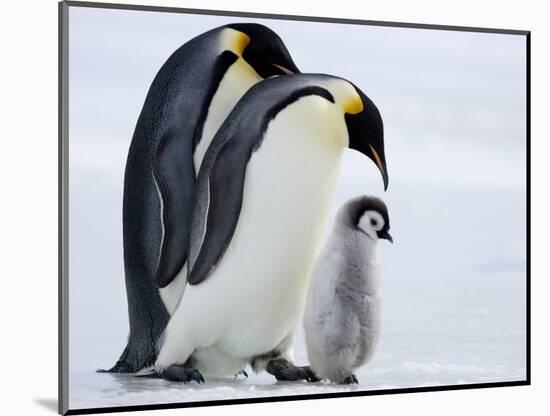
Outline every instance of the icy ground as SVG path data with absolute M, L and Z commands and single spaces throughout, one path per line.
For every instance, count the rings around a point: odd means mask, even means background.
M 328 383 L 278 382 L 266 372 L 254 374 L 249 370 L 249 378 L 207 379 L 205 384 L 192 383 L 187 385 L 156 379 L 139 378 L 129 375 L 117 375 L 96 373 L 92 371 L 77 371 L 71 374 L 70 409 L 202 401 L 313 394 L 408 387 L 523 380 L 525 376 L 523 354 L 507 357 L 505 361 L 497 355 L 486 354 L 492 349 L 490 341 L 495 334 L 486 334 L 478 343 L 471 339 L 458 342 L 451 356 L 442 351 L 435 354 L 428 348 L 421 348 L 416 342 L 427 340 L 432 336 L 450 336 L 449 347 L 453 340 L 452 327 L 444 330 L 442 335 L 430 334 L 431 329 L 427 328 L 403 338 L 392 346 L 391 342 L 392 334 L 388 334 L 388 338 L 371 363 L 357 372 L 360 384 L 355 386 L 340 386 Z M 523 336 L 511 333 L 503 337 L 502 341 L 521 350 Z M 297 363 L 307 364 L 303 343 L 299 341 L 296 357 Z M 478 318 L 487 317 L 488 312 L 479 309 Z M 475 348 L 479 349 L 479 355 L 475 356 Z
M 110 283 L 112 292 L 100 292 L 93 276 L 71 297 L 70 390 L 70 409 L 80 408 L 229 399 L 264 396 L 314 394 L 341 391 L 508 381 L 525 379 L 526 354 L 524 200 L 523 191 L 431 186 L 418 186 L 411 190 L 397 182 L 395 197 L 388 193 L 386 199 L 391 206 L 407 208 L 394 210 L 391 221 L 395 244 L 380 242 L 381 281 L 383 316 L 381 342 L 371 363 L 357 372 L 360 384 L 351 388 L 325 384 L 281 383 L 265 372 L 257 375 L 249 371 L 249 379 L 208 380 L 204 385 L 182 385 L 161 380 L 95 373 L 95 369 L 108 367 L 114 363 L 125 345 L 127 326 L 122 275 Z M 295 360 L 300 365 L 307 365 L 303 333 L 300 328 L 295 346 Z M 347 196 L 343 186 L 336 196 L 335 207 Z M 499 208 L 506 212 L 495 215 Z
M 113 364 L 124 345 L 125 336 L 116 326 L 125 327 L 124 316 L 111 315 L 106 304 L 104 310 L 95 306 L 97 325 L 114 320 L 119 324 L 102 328 L 106 336 L 89 337 L 88 359 L 83 357 L 84 346 L 78 345 L 70 376 L 70 409 L 81 408 L 231 399 L 270 396 L 285 396 L 359 390 L 375 390 L 391 388 L 525 380 L 525 281 L 523 260 L 510 254 L 508 232 L 488 227 L 485 234 L 491 239 L 502 238 L 500 246 L 489 252 L 483 249 L 483 239 L 445 255 L 445 239 L 454 238 L 461 242 L 469 232 L 483 227 L 475 221 L 468 227 L 458 220 L 444 228 L 435 227 L 415 244 L 414 237 L 407 243 L 407 231 L 421 224 L 397 226 L 404 218 L 395 218 L 396 243 L 382 250 L 383 266 L 382 286 L 384 306 L 382 339 L 373 361 L 357 372 L 360 385 L 343 387 L 324 383 L 315 384 L 278 382 L 267 373 L 254 374 L 249 370 L 249 378 L 215 380 L 207 379 L 207 383 L 185 385 L 157 379 L 146 379 L 123 375 L 97 374 L 93 369 Z M 517 207 L 522 201 L 520 194 L 488 192 L 486 197 L 493 201 Z M 301 365 L 307 364 L 303 333 L 300 329 L 295 346 L 295 361 Z M 425 241 L 439 241 L 443 246 L 440 253 L 434 246 L 430 252 L 435 258 L 424 261 L 414 260 L 421 252 L 426 252 Z M 471 209 L 480 213 L 480 218 L 488 218 L 483 213 L 487 200 L 480 197 L 472 203 Z M 478 254 L 472 257 L 473 266 L 460 264 L 465 255 L 464 251 Z M 433 219 L 438 224 L 439 216 L 434 212 Z M 399 244 L 407 248 L 398 254 Z
M 378 390 L 401 387 L 422 386 L 432 386 L 452 384 L 521 380 L 525 378 L 524 370 L 520 368 L 505 373 L 502 366 L 495 364 L 488 366 L 479 364 L 475 365 L 450 363 L 444 364 L 428 361 L 424 362 L 406 361 L 385 365 L 391 361 L 388 357 L 382 356 L 370 366 L 357 372 L 361 384 L 353 386 L 341 386 L 327 383 L 279 382 L 267 373 L 255 375 L 250 373 L 248 380 L 241 377 L 234 379 L 207 379 L 205 384 L 186 384 L 173 383 L 158 379 L 142 379 L 127 375 L 118 375 L 78 372 L 71 375 L 71 396 L 70 409 L 169 403 L 194 402 L 248 398 L 303 395 L 353 391 Z
M 396 244 L 380 246 L 382 274 L 383 319 L 381 343 L 372 362 L 358 372 L 359 386 L 343 387 L 325 384 L 281 383 L 266 373 L 256 375 L 249 372 L 249 379 L 208 380 L 204 385 L 181 385 L 155 379 L 138 379 L 132 376 L 97 374 L 94 369 L 112 365 L 124 347 L 127 330 L 123 286 L 112 287 L 113 292 L 98 293 L 92 275 L 89 283 L 101 298 L 92 296 L 85 290 L 71 297 L 71 303 L 80 307 L 71 309 L 71 340 L 70 409 L 80 408 L 243 398 L 263 396 L 315 394 L 354 389 L 362 390 L 519 380 L 525 379 L 525 265 L 522 221 L 511 222 L 510 218 L 523 219 L 524 194 L 520 191 L 479 190 L 454 188 L 450 191 L 436 187 L 420 188 L 409 192 L 405 187 L 397 191 L 399 200 L 390 201 L 391 206 L 407 206 L 404 201 L 417 199 L 417 203 L 393 212 L 392 229 Z M 301 365 L 307 364 L 303 335 L 300 329 L 295 347 L 296 362 Z M 505 207 L 507 215 L 491 215 L 495 207 Z M 427 206 L 423 203 L 429 195 L 439 195 Z M 458 214 L 446 208 L 460 205 Z M 345 196 L 338 194 L 337 200 Z

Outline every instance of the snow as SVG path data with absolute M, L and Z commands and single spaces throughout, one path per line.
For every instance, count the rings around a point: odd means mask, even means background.
M 382 197 L 388 204 L 394 245 L 380 242 L 381 281 L 383 317 L 381 342 L 372 362 L 357 372 L 359 386 L 276 382 L 268 373 L 253 374 L 247 379 L 206 380 L 206 384 L 180 384 L 125 375 L 98 374 L 95 369 L 112 366 L 125 346 L 128 328 L 122 256 L 122 190 L 124 166 L 129 143 L 147 88 L 162 62 L 181 43 L 207 28 L 244 19 L 77 8 L 70 8 L 70 205 L 69 398 L 71 409 L 259 397 L 283 396 L 410 387 L 525 380 L 526 374 L 526 296 L 525 41 L 519 36 L 277 21 L 264 21 L 282 36 L 301 70 L 336 74 L 353 80 L 374 100 L 383 115 L 390 184 L 385 194 L 375 165 L 357 153 L 346 151 L 332 213 L 348 198 L 367 193 Z M 295 347 L 296 363 L 307 365 L 303 334 L 300 328 Z
M 486 257 L 478 246 L 473 250 L 480 253 L 476 267 L 468 272 L 447 270 L 448 277 L 440 276 L 441 263 L 417 273 L 407 268 L 407 262 L 392 264 L 387 258 L 402 243 L 396 241 L 395 247 L 389 246 L 383 250 L 382 292 L 384 301 L 383 314 L 383 329 L 381 343 L 372 361 L 357 372 L 359 386 L 339 386 L 324 382 L 318 384 L 278 382 L 267 373 L 253 374 L 249 368 L 249 378 L 215 380 L 207 379 L 205 384 L 184 385 L 157 379 L 145 379 L 132 376 L 95 373 L 93 367 L 82 366 L 70 374 L 70 408 L 77 408 L 234 399 L 255 397 L 282 396 L 431 386 L 525 380 L 525 303 L 524 264 L 505 263 L 505 255 L 488 259 L 493 263 L 483 262 Z M 112 364 L 123 346 L 124 336 L 120 336 L 118 345 L 110 345 L 101 353 L 95 350 L 96 366 Z M 303 333 L 300 328 L 295 348 L 295 360 L 300 365 L 307 365 Z M 438 234 L 432 232 L 428 237 L 438 239 Z M 399 227 L 394 226 L 396 235 Z M 506 267 L 497 267 L 499 263 Z

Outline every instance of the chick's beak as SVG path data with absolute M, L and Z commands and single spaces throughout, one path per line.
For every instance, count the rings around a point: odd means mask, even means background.
M 382 231 L 378 233 L 378 237 L 381 239 L 385 239 L 389 241 L 389 242 L 393 244 L 393 239 L 389 232 L 385 231 Z

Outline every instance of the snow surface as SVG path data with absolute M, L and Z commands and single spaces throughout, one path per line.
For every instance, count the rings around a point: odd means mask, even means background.
M 133 129 L 150 82 L 166 58 L 181 44 L 205 29 L 245 19 L 78 8 L 70 7 L 70 186 L 69 315 L 70 409 L 79 408 L 196 401 L 284 395 L 519 380 L 525 379 L 526 218 L 525 161 L 525 41 L 520 36 L 263 20 L 282 36 L 301 71 L 334 73 L 355 82 L 377 103 L 384 120 L 390 187 L 385 194 L 375 165 L 354 151 L 345 153 L 340 182 L 334 199 L 333 212 L 348 198 L 365 193 L 381 196 L 389 207 L 394 244 L 380 243 L 383 307 L 382 340 L 372 362 L 357 372 L 360 384 L 349 388 L 327 384 L 280 383 L 265 372 L 245 379 L 208 380 L 204 385 L 182 385 L 161 380 L 95 373 L 95 369 L 112 366 L 125 346 L 128 328 L 122 256 L 122 192 L 124 165 Z M 308 364 L 301 329 L 294 349 L 298 365 Z

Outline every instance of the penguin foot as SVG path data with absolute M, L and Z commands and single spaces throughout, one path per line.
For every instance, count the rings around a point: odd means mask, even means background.
M 206 382 L 200 372 L 194 368 L 187 366 L 181 365 L 175 364 L 177 365 L 172 365 L 163 370 L 161 374 L 163 378 L 170 381 L 181 382 L 186 384 L 192 381 L 196 381 L 198 384 Z
M 153 365 L 156 359 L 156 355 L 154 351 L 154 346 L 147 343 L 129 343 L 124 350 L 119 359 L 111 369 L 101 369 L 95 370 L 99 373 L 136 373 L 142 369 Z
M 234 378 L 238 378 L 241 374 L 242 375 L 246 378 L 248 378 L 248 372 L 247 374 L 246 370 L 243 369 L 241 370 L 237 373 L 235 374 Z
M 267 364 L 266 371 L 274 376 L 279 381 L 296 381 L 305 380 L 309 382 L 319 382 L 320 380 L 311 369 L 308 365 L 302 367 L 294 365 L 285 359 L 273 359 Z
M 358 384 L 358 381 L 355 375 L 353 374 L 351 375 L 346 377 L 339 383 L 342 384 Z

